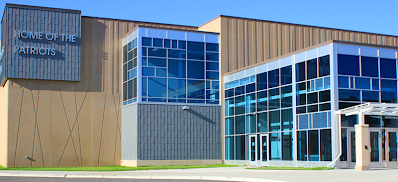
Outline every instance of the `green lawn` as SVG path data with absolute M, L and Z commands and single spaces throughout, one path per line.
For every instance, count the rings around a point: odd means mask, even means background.
M 248 169 L 265 170 L 330 170 L 335 168 L 325 167 L 308 167 L 310 168 L 302 167 L 280 167 L 268 166 L 270 167 L 265 167 L 249 168 L 245 168 Z
M 151 170 L 172 169 L 181 169 L 200 168 L 204 168 L 225 167 L 234 167 L 238 165 L 216 164 L 218 165 L 210 165 L 192 166 L 188 165 L 180 166 L 147 166 L 135 167 L 113 166 L 89 167 L 15 167 L 5 168 L 1 165 L 0 170 L 20 170 L 41 171 L 125 171 L 146 170 Z

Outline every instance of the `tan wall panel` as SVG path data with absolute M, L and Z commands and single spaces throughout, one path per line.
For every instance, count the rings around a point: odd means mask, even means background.
M 8 99 L 9 89 L 9 84 L 8 82 L 2 87 L 0 87 L 0 137 L 0 165 L 5 166 L 3 167 L 8 167 L 8 146 L 7 148 L 8 142 L 8 111 L 8 104 L 9 97 Z

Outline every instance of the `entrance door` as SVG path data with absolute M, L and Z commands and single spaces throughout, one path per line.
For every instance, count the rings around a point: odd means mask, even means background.
M 260 137 L 260 166 L 268 166 L 268 149 L 269 151 L 268 144 L 268 134 L 261 134 Z
M 369 129 L 369 133 L 370 141 L 369 139 L 370 145 L 370 167 L 378 168 L 382 167 L 383 154 L 382 137 L 381 129 L 375 129 L 371 128 Z
M 385 167 L 398 167 L 398 163 L 397 158 L 398 154 L 397 148 L 398 142 L 397 144 L 398 138 L 398 133 L 396 129 L 385 129 Z
M 250 152 L 249 150 L 250 164 L 252 166 L 257 166 L 257 147 L 256 142 L 257 144 L 257 139 L 256 135 L 249 135 L 249 142 Z
M 348 143 L 347 141 L 348 147 L 347 146 L 348 152 L 348 168 L 355 168 L 356 158 L 356 154 L 355 145 L 356 147 L 355 138 L 355 129 L 353 128 L 349 128 L 347 129 L 347 133 Z

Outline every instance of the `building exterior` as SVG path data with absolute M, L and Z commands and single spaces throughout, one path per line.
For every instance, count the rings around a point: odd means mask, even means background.
M 18 166 L 93 166 L 116 165 L 137 166 L 150 165 L 201 164 L 229 163 L 262 166 L 270 165 L 303 166 L 326 166 L 337 158 L 336 167 L 352 169 L 355 161 L 355 133 L 353 127 L 357 120 L 355 116 L 338 115 L 338 110 L 366 102 L 379 103 L 397 103 L 397 60 L 398 36 L 385 35 L 225 16 L 220 16 L 198 27 L 81 16 L 81 11 L 41 7 L 7 4 L 2 19 L 1 46 L 1 74 L 0 103 L 2 111 L 0 122 L 0 164 L 7 167 Z M 371 167 L 397 166 L 397 119 L 393 116 L 366 115 L 364 120 L 370 127 Z

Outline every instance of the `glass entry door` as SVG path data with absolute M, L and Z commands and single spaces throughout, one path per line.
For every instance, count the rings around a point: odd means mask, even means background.
M 369 139 L 370 151 L 370 167 L 378 168 L 382 167 L 383 153 L 382 133 L 381 129 L 377 129 L 369 128 L 369 133 L 370 141 Z
M 355 129 L 353 128 L 348 128 L 347 131 L 347 135 L 348 141 L 347 139 L 348 148 L 347 146 L 348 152 L 348 168 L 355 168 L 356 160 L 356 154 L 355 145 L 356 147 L 355 138 Z
M 261 134 L 257 135 L 249 135 L 249 155 L 250 165 L 253 166 L 268 166 L 268 149 L 269 151 L 268 144 L 268 134 Z
M 268 134 L 260 134 L 260 166 L 268 166 L 268 152 L 269 148 L 268 147 Z
M 257 138 L 256 135 L 249 135 L 249 147 L 250 151 L 249 149 L 250 166 L 257 166 L 257 144 L 256 146 L 257 142 Z
M 397 155 L 398 155 L 397 151 L 398 139 L 398 134 L 397 129 L 385 129 L 385 167 L 394 167 L 394 168 L 398 167 Z

